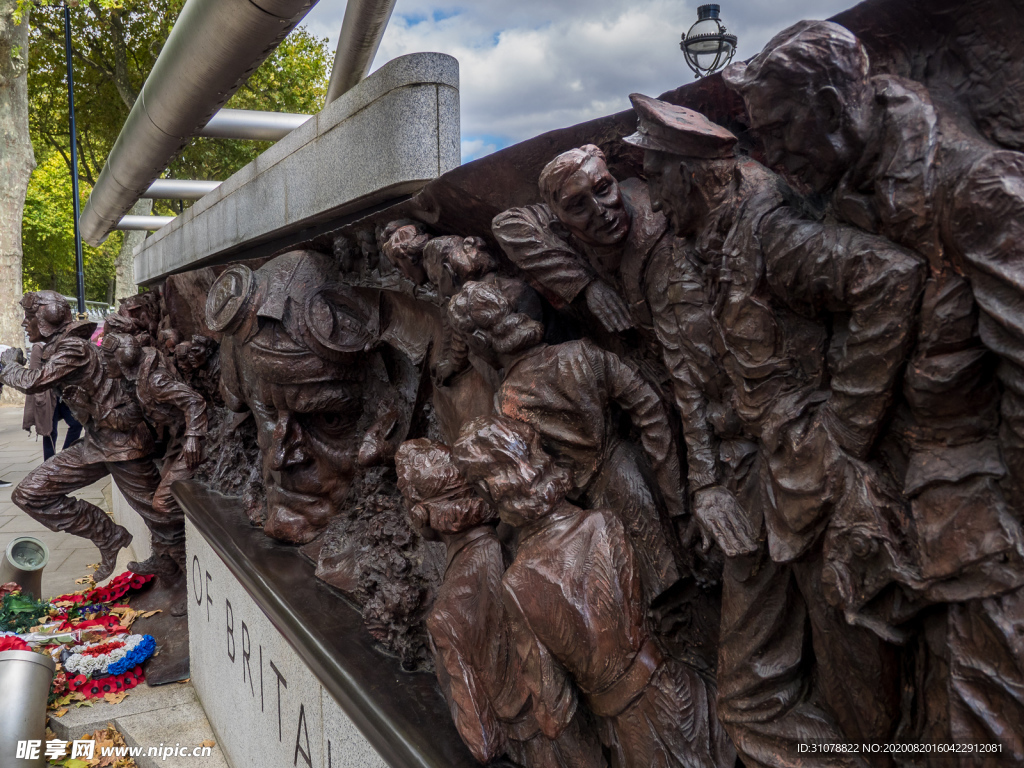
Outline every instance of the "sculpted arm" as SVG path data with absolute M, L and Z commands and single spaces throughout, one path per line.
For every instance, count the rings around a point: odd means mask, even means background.
M 68 338 L 58 342 L 57 348 L 50 358 L 37 369 L 33 370 L 14 362 L 8 363 L 0 374 L 0 383 L 10 386 L 26 394 L 34 394 L 46 391 L 59 384 L 89 362 L 85 348 L 88 341 L 77 338 Z
M 595 279 L 595 274 L 585 258 L 574 250 L 561 238 L 552 231 L 552 225 L 558 220 L 546 205 L 532 205 L 510 209 L 495 217 L 492 223 L 492 233 L 507 257 L 527 273 L 538 288 L 557 309 L 567 306 Z
M 611 399 L 626 411 L 634 425 L 641 432 L 641 442 L 655 472 L 656 479 L 671 517 L 681 516 L 686 511 L 681 488 L 682 482 L 678 456 L 668 424 L 668 415 L 664 404 L 653 387 L 635 370 L 615 354 L 599 348 L 588 342 L 583 347 L 593 369 L 602 375 Z
M 520 661 L 522 674 L 533 701 L 533 713 L 543 734 L 550 739 L 557 739 L 569 724 L 576 713 L 577 705 L 576 689 L 565 670 L 543 645 L 534 633 L 527 620 L 514 591 L 507 584 L 503 584 L 503 598 L 507 611 L 516 653 Z
M 916 310 L 925 277 L 925 264 L 921 259 L 889 241 L 854 228 L 800 219 L 789 208 L 781 208 L 766 217 L 761 230 L 768 280 L 774 295 L 802 314 L 832 313 L 835 324 L 828 356 L 832 394 L 821 415 L 831 434 L 848 453 L 862 458 L 870 448 L 891 398 L 895 379 L 906 358 L 915 325 Z
M 202 396 L 186 385 L 162 370 L 155 370 L 151 376 L 150 388 L 158 402 L 172 405 L 182 412 L 186 426 L 184 436 L 200 438 L 206 436 L 207 424 L 206 403 Z
M 434 653 L 438 679 L 458 732 L 476 759 L 486 764 L 506 751 L 506 742 L 504 730 L 473 668 L 458 650 L 442 620 L 432 616 L 428 621 L 428 629 Z

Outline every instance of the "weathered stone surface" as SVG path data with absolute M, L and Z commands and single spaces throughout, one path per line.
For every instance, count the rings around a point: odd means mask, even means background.
M 196 266 L 250 246 L 411 193 L 459 163 L 459 120 L 458 65 L 455 59 L 439 53 L 418 53 L 393 60 L 297 129 L 143 243 L 135 253 L 135 279 L 142 285 L 189 266 Z

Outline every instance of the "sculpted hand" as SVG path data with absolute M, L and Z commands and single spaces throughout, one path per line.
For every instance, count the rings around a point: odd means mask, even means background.
M 189 436 L 184 439 L 183 454 L 186 464 L 189 469 L 196 469 L 202 461 L 202 447 L 201 438 L 194 436 Z
M 749 516 L 729 490 L 720 486 L 711 486 L 695 492 L 695 514 L 705 535 L 709 534 L 728 557 L 734 557 L 753 553 L 758 548 L 758 532 L 754 528 Z
M 0 369 L 7 367 L 11 363 L 25 364 L 25 359 L 23 349 L 16 347 L 11 347 L 0 353 Z
M 616 291 L 601 280 L 593 280 L 584 291 L 588 307 L 608 332 L 622 332 L 633 326 L 627 307 Z

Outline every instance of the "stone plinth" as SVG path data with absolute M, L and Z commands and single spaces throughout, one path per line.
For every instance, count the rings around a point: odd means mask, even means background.
M 237 501 L 211 493 L 192 483 L 176 483 L 173 491 L 186 512 L 189 571 L 189 616 L 192 681 L 226 757 L 235 766 L 308 766 L 312 768 L 470 768 L 477 765 L 460 740 L 432 675 L 403 672 L 398 661 L 377 651 L 363 626 L 360 613 L 329 587 L 313 578 L 314 567 L 298 554 L 297 548 L 276 543 L 250 525 Z
M 440 53 L 418 53 L 394 59 L 295 130 L 139 245 L 135 253 L 135 279 L 140 285 L 158 281 L 170 273 L 229 259 L 231 255 L 315 227 L 318 223 L 343 221 L 345 217 L 414 193 L 428 181 L 460 164 L 460 130 L 458 64 L 454 58 Z

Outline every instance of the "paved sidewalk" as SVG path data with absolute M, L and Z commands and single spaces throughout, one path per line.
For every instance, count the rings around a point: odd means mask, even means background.
M 0 406 L 0 478 L 12 483 L 11 487 L 0 488 L 0 557 L 10 541 L 19 536 L 30 535 L 43 541 L 49 549 L 50 559 L 43 572 L 42 589 L 43 597 L 52 597 L 81 589 L 75 580 L 93 572 L 88 566 L 100 562 L 99 551 L 89 540 L 61 532 L 52 532 L 25 514 L 11 502 L 11 494 L 16 486 L 29 472 L 42 463 L 42 439 L 21 430 L 23 408 L 16 406 Z M 107 477 L 73 495 L 87 500 L 110 512 L 110 478 Z M 127 563 L 135 557 L 128 548 L 120 552 L 115 575 L 125 570 Z M 58 445 L 62 445 L 66 426 L 60 422 Z

